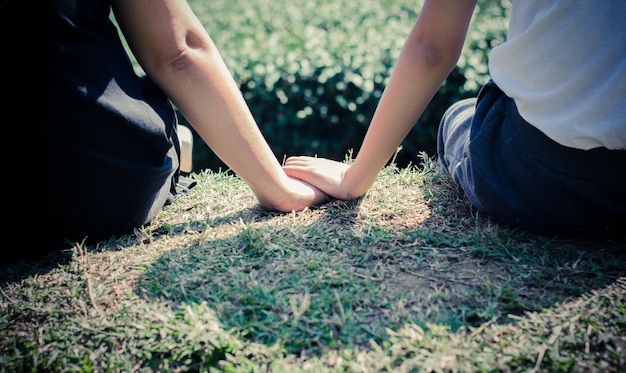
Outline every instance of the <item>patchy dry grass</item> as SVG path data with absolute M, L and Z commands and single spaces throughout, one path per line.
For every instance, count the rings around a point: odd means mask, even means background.
M 581 371 L 624 372 L 626 341 L 626 241 L 592 241 L 540 236 L 502 226 L 473 210 L 457 189 L 436 171 L 432 161 L 425 159 L 423 166 L 404 169 L 385 168 L 373 189 L 359 201 L 336 201 L 298 213 L 282 214 L 261 210 L 244 182 L 231 174 L 206 172 L 194 176 L 199 185 L 169 206 L 144 230 L 88 248 L 76 243 L 73 250 L 43 259 L 1 266 L 0 325 L 0 370 L 8 372 L 43 371 L 238 371 L 339 371 L 362 372 L 385 371 Z

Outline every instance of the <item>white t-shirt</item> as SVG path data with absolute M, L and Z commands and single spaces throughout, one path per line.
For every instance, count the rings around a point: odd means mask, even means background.
M 555 141 L 565 146 L 586 150 L 598 147 L 626 150 L 626 0 L 513 0 L 507 41 L 493 49 L 490 55 L 489 67 L 491 77 L 504 93 L 515 100 L 520 114 L 524 119 Z

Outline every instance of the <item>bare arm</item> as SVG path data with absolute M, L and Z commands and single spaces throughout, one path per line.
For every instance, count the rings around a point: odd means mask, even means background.
M 423 112 L 434 96 L 440 86 L 456 64 L 461 52 L 476 0 L 426 0 L 418 18 L 405 43 L 375 112 L 360 150 L 354 162 L 351 166 L 328 160 L 309 157 L 290 157 L 286 162 L 284 168 L 289 175 L 299 178 L 317 186 L 330 195 L 342 199 L 356 198 L 366 193 L 373 184 L 376 178 Z
M 262 205 L 269 208 L 283 211 L 300 210 L 325 199 L 325 195 L 304 182 L 290 178 L 285 173 L 263 137 L 233 78 L 210 37 L 185 0 L 116 0 L 113 7 L 117 20 L 134 54 L 146 73 L 168 96 L 211 149 L 234 171 L 248 183 Z

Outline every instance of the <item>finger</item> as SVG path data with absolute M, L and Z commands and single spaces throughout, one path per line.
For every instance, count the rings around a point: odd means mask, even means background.
M 296 161 L 291 162 L 287 162 L 283 165 L 283 169 L 287 170 L 287 169 L 305 171 L 313 171 L 315 168 L 313 164 L 309 162 L 296 160 Z
M 311 157 L 299 156 L 295 156 L 293 157 L 286 158 L 285 165 L 305 165 L 309 163 L 309 158 Z
M 306 180 L 306 176 L 307 174 L 306 170 L 300 167 L 284 166 L 283 169 L 284 171 L 288 176 L 296 178 L 300 180 Z

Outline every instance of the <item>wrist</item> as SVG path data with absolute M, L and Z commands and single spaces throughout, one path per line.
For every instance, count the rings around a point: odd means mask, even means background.
M 360 169 L 357 159 L 355 161 L 346 171 L 341 183 L 341 188 L 348 199 L 356 199 L 366 194 L 373 184 L 374 180 L 376 179 L 376 175 L 372 178 L 368 173 L 368 168 Z

